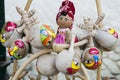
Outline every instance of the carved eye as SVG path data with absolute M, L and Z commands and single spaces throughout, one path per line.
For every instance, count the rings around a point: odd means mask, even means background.
M 64 18 L 62 17 L 58 18 L 61 20 Z
M 47 44 L 48 47 L 51 43 L 52 41 L 52 39 L 51 37 Z
M 85 66 L 88 67 L 92 67 L 94 65 L 94 61 L 90 60 L 86 60 L 85 62 Z
M 20 58 L 23 57 L 18 53 L 19 54 L 15 54 Z
M 76 66 L 80 66 L 80 64 L 76 61 L 74 61 L 74 63 Z
M 20 54 L 17 54 L 18 57 L 20 57 Z
M 6 36 L 5 35 L 1 35 L 1 38 L 4 40 L 6 40 Z
M 91 64 L 93 62 L 90 60 L 86 60 L 85 63 L 87 64 Z
M 68 19 L 66 18 L 63 20 L 68 21 Z

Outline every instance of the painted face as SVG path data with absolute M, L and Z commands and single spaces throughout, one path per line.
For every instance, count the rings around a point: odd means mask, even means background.
M 43 45 L 45 46 L 49 46 L 53 40 L 53 37 L 54 39 L 56 35 L 55 34 L 53 30 L 50 26 L 43 24 L 45 25 L 40 26 L 40 38 L 42 42 Z
M 111 34 L 116 38 L 118 39 L 118 34 L 115 30 L 114 28 L 109 28 L 107 31 Z
M 3 27 L 3 28 L 0 35 L 0 42 L 5 43 L 11 36 L 12 35 L 14 30 L 17 26 L 14 22 L 7 22 Z
M 14 45 L 10 48 L 8 48 L 8 52 L 10 56 L 14 59 L 20 59 L 24 57 L 26 52 L 25 53 L 26 50 L 25 45 L 23 41 L 18 39 L 18 40 L 15 41 Z
M 80 65 L 77 61 L 73 60 L 70 68 L 67 68 L 68 75 L 69 74 L 73 74 L 79 71 L 80 67 Z
M 73 22 L 72 18 L 67 15 L 66 16 L 62 15 L 58 17 L 57 22 L 58 26 L 61 28 L 71 28 L 71 27 L 73 23 Z
M 93 47 L 94 48 L 89 48 L 86 52 L 84 58 L 84 62 L 83 62 L 86 68 L 93 70 L 97 69 L 100 64 L 101 66 L 101 59 L 100 52 L 97 48 Z

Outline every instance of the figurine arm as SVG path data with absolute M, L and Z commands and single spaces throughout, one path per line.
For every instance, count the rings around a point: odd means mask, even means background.
M 102 20 L 103 22 L 103 20 L 105 16 L 105 14 L 102 14 L 100 17 L 99 15 L 95 23 L 97 26 Z

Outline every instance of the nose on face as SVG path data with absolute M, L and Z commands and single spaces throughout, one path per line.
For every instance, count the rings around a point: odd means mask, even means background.
M 95 63 L 101 64 L 102 63 L 101 60 L 100 60 L 98 55 L 95 55 L 93 56 Z
M 9 48 L 9 52 L 10 56 L 13 56 L 14 54 L 18 49 L 17 45 L 16 47 L 15 45 L 13 49 Z

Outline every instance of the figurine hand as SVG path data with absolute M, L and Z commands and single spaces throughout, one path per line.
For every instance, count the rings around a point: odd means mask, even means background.
M 71 29 L 66 29 L 65 32 L 66 42 L 69 43 L 71 39 L 72 35 L 71 31 L 69 30 Z

